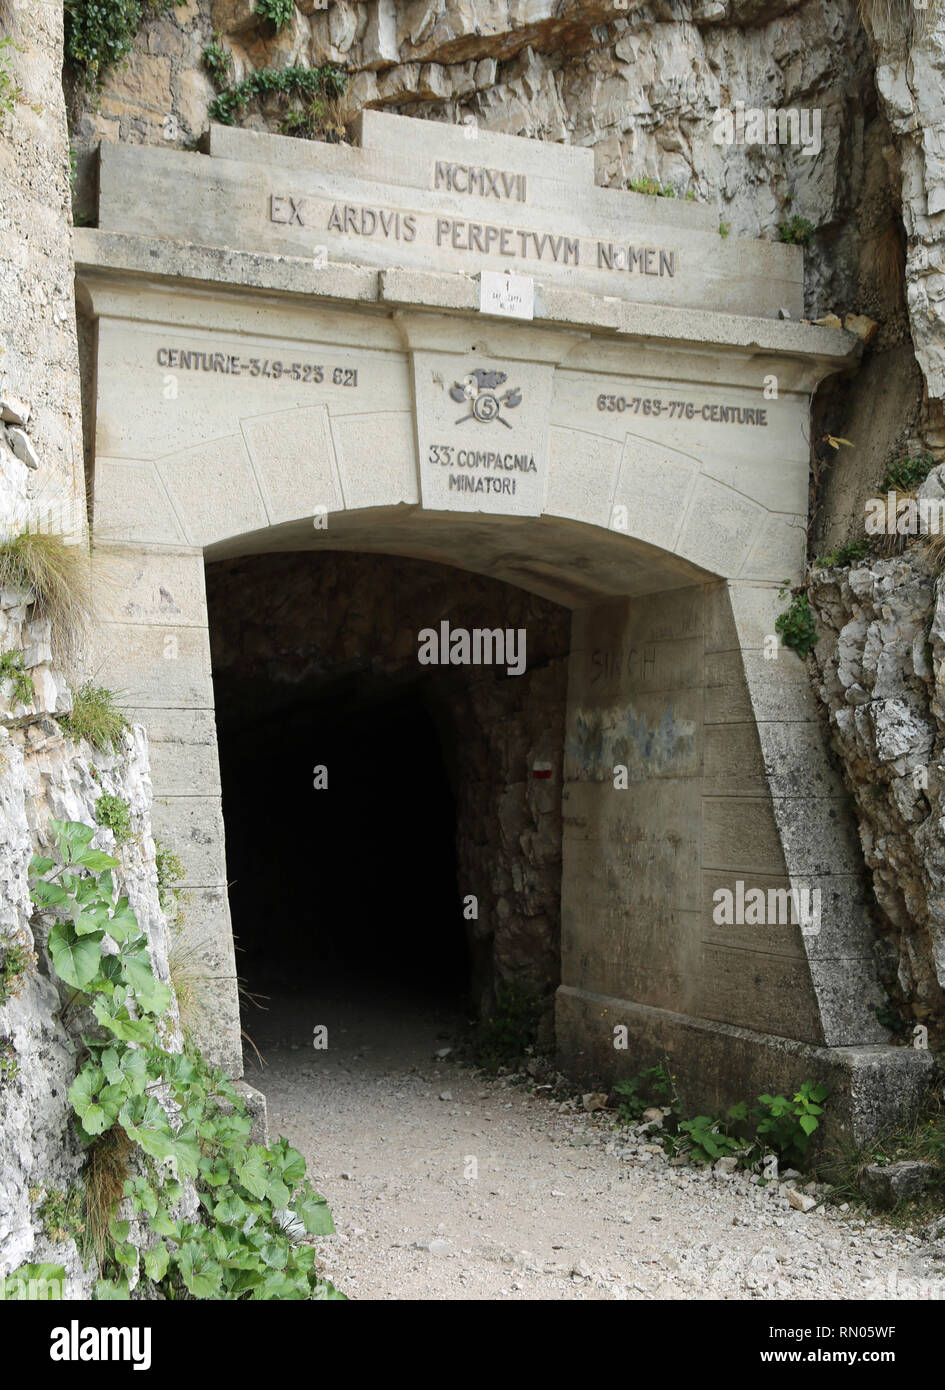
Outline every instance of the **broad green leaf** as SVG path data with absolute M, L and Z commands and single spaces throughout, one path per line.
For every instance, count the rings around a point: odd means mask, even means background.
M 140 1103 L 129 1102 L 121 1112 L 121 1123 L 132 1140 L 136 1141 L 153 1157 L 164 1159 L 172 1155 L 173 1134 L 168 1116 L 159 1102 L 152 1096 Z
M 158 1204 L 157 1194 L 147 1179 L 139 1176 L 135 1178 L 132 1195 L 136 1212 L 144 1210 L 150 1218 L 155 1215 Z
M 40 879 L 31 886 L 31 896 L 33 901 L 42 906 L 53 906 L 68 901 L 68 894 L 60 885 Z
M 162 1014 L 167 1008 L 171 999 L 170 990 L 154 977 L 150 962 L 135 957 L 125 959 L 125 974 L 131 986 L 136 1002 L 141 1009 L 150 1014 Z
M 117 988 L 123 984 L 124 974 L 122 961 L 116 955 L 103 955 L 100 968 L 99 974 L 93 987 L 104 991 L 111 996 Z
M 108 916 L 106 908 L 100 907 L 81 912 L 74 917 L 73 922 L 77 935 L 81 936 L 97 931 L 104 932 L 108 926 Z
M 332 1301 L 348 1301 L 347 1296 L 336 1288 L 330 1281 L 324 1280 L 317 1283 L 313 1289 L 311 1297 L 319 1300 Z
M 99 886 L 95 877 L 88 876 L 77 880 L 77 885 L 73 894 L 75 902 L 80 907 L 99 904 L 102 896 L 99 890 Z
M 51 821 L 58 843 L 64 851 L 67 862 L 72 863 L 76 855 L 82 852 L 82 849 L 90 843 L 95 833 L 95 828 L 79 822 L 71 822 Z
M 169 1254 L 167 1249 L 163 1242 L 144 1253 L 144 1266 L 147 1277 L 156 1282 L 161 1282 L 168 1268 Z
M 805 1115 L 800 1117 L 799 1122 L 800 1128 L 804 1131 L 806 1135 L 810 1136 L 818 1126 L 819 1122 L 813 1115 Z
M 109 933 L 117 942 L 122 943 L 126 941 L 131 937 L 140 932 L 140 927 L 134 912 L 130 909 L 126 898 L 120 898 L 115 910 L 109 919 L 107 929 Z
M 68 1093 L 69 1098 L 76 1112 L 81 1116 L 105 1083 L 105 1074 L 102 1069 L 94 1067 L 85 1067 L 76 1077 Z
M 213 1209 L 214 1219 L 221 1224 L 232 1225 L 240 1223 L 248 1213 L 248 1208 L 241 1198 L 235 1194 L 230 1194 L 216 1203 Z
M 34 855 L 31 860 L 28 871 L 31 877 L 42 875 L 48 872 L 52 869 L 54 862 L 51 858 Z
M 335 1228 L 326 1199 L 320 1196 L 317 1192 L 310 1191 L 301 1195 L 293 1204 L 291 1210 L 302 1221 L 307 1233 L 311 1235 L 328 1235 L 334 1233 Z
M 214 1159 L 202 1158 L 200 1164 L 200 1176 L 202 1181 L 211 1187 L 218 1187 L 228 1182 L 231 1174 L 230 1166 L 221 1156 Z
M 168 1179 L 164 1182 L 162 1191 L 165 1198 L 169 1203 L 173 1204 L 180 1200 L 184 1193 L 184 1188 L 182 1183 L 172 1179 Z
M 25 1263 L 4 1278 L 0 1278 L 0 1301 L 57 1301 L 62 1300 L 66 1276 L 64 1267 L 53 1262 Z
M 118 866 L 119 861 L 102 851 L 90 849 L 86 849 L 76 854 L 72 862 L 76 864 L 94 871 L 110 869 Z
M 266 1279 L 261 1288 L 255 1290 L 252 1296 L 254 1300 L 261 1299 L 276 1301 L 286 1301 L 299 1300 L 305 1296 L 285 1275 L 279 1272 L 273 1272 Z
M 93 1013 L 100 1023 L 117 1037 L 125 1041 L 148 1042 L 153 1038 L 154 1024 L 151 1019 L 135 1020 L 131 1019 L 126 1007 L 122 1005 L 113 1010 L 108 1007 L 108 1001 L 102 998 L 96 998 L 92 1004 Z M 90 939 L 83 937 L 83 942 Z
M 268 1267 L 281 1270 L 285 1268 L 288 1260 L 288 1243 L 283 1240 L 269 1240 L 263 1246 L 260 1252 L 261 1257 Z
M 196 1178 L 198 1171 L 201 1154 L 199 1140 L 189 1127 L 183 1127 L 175 1137 L 174 1154 L 181 1177 Z
M 104 1132 L 109 1126 L 109 1120 L 103 1107 L 96 1103 L 91 1103 L 87 1108 L 82 1118 L 83 1128 L 88 1135 L 96 1136 Z
M 214 1298 L 222 1284 L 223 1272 L 221 1266 L 215 1261 L 208 1258 L 197 1242 L 188 1242 L 181 1246 L 176 1258 L 176 1263 L 184 1283 L 190 1292 L 197 1298 Z
M 127 1279 L 116 1280 L 99 1279 L 96 1283 L 93 1298 L 98 1301 L 126 1301 L 130 1299 L 130 1293 Z
M 239 1181 L 252 1195 L 258 1198 L 263 1198 L 266 1194 L 269 1178 L 263 1156 L 264 1152 L 258 1145 L 249 1147 L 247 1158 L 241 1166 L 239 1172 Z
M 105 1084 L 104 1072 L 98 1068 L 85 1068 L 76 1078 L 69 1092 L 69 1097 L 86 1133 L 92 1135 L 100 1134 L 114 1123 L 124 1099 L 124 1088 Z
M 159 1236 L 170 1238 L 176 1241 L 180 1239 L 180 1228 L 179 1223 L 172 1220 L 164 1207 L 159 1204 L 150 1222 L 152 1231 Z
M 128 1050 L 122 1059 L 121 1066 L 121 1074 L 123 1082 L 130 1088 L 132 1094 L 139 1095 L 143 1093 L 148 1082 L 146 1058 L 145 1053 L 140 1050 Z
M 276 1208 L 283 1208 L 287 1206 L 291 1195 L 291 1189 L 277 1177 L 273 1177 L 268 1184 L 266 1195 Z
M 57 922 L 52 928 L 49 935 L 48 946 L 56 972 L 66 984 L 78 989 L 85 989 L 98 973 L 101 956 L 100 947 L 102 936 L 100 932 L 78 937 L 70 923 Z
M 270 1149 L 274 1161 L 281 1173 L 283 1180 L 293 1188 L 304 1179 L 306 1172 L 306 1163 L 302 1154 L 296 1149 L 290 1146 L 287 1140 L 282 1139 Z

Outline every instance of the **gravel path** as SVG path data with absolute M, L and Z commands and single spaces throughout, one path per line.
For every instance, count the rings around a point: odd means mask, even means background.
M 747 1178 L 670 1165 L 647 1135 L 629 1136 L 603 1117 L 588 1115 L 499 1080 L 485 1081 L 469 1070 L 433 1056 L 447 1044 L 457 1019 L 421 1005 L 363 1000 L 328 1006 L 279 1002 L 251 1029 L 268 1065 L 247 1070 L 247 1080 L 267 1094 L 271 1133 L 283 1133 L 305 1154 L 314 1183 L 330 1202 L 338 1233 L 320 1244 L 327 1273 L 349 1297 L 377 1299 L 776 1299 L 945 1298 L 945 1248 L 825 1207 L 806 1213 L 793 1209 L 782 1186 L 758 1189 Z M 316 1051 L 311 1040 L 315 1024 L 328 1025 L 329 1050 Z

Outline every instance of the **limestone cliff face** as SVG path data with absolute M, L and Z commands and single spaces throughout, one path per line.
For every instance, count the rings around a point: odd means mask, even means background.
M 28 870 L 33 853 L 51 852 L 50 818 L 96 824 L 95 804 L 104 793 L 122 798 L 128 805 L 132 836 L 118 847 L 112 830 L 100 827 L 92 844 L 119 858 L 118 878 L 148 942 L 155 973 L 168 984 L 168 931 L 158 899 L 154 844 L 150 830 L 151 790 L 145 733 L 139 728 L 125 734 L 114 752 L 102 752 L 65 737 L 42 691 L 51 692 L 63 708 L 62 685 L 46 662 L 30 667 L 38 697 L 28 706 L 17 702 L 7 679 L 0 687 L 0 970 L 6 975 L 12 952 L 27 952 L 32 961 L 16 978 L 6 1003 L 0 1006 L 0 1276 L 10 1275 L 23 1264 L 47 1261 L 66 1267 L 68 1297 L 88 1297 L 95 1276 L 84 1266 L 73 1241 L 58 1240 L 43 1217 L 43 1200 L 54 1192 L 65 1193 L 78 1180 L 87 1156 L 74 1132 L 68 1092 L 76 1073 L 82 1027 L 92 1024 L 91 1015 L 63 1020 L 69 991 L 55 986 L 45 948 L 52 917 L 36 912 L 29 895 Z M 17 642 L 16 624 L 37 625 L 28 596 L 3 591 L 0 618 L 5 644 Z M 175 1005 L 168 1021 L 168 1046 L 182 1045 Z
M 926 1025 L 933 1046 L 940 1045 L 945 1031 L 945 784 L 942 762 L 945 749 L 945 607 L 926 557 L 913 549 L 905 554 L 844 569 L 815 569 L 809 590 L 818 618 L 819 639 L 811 658 L 817 688 L 827 712 L 832 742 L 853 794 L 864 860 L 875 893 L 879 974 L 908 1025 Z

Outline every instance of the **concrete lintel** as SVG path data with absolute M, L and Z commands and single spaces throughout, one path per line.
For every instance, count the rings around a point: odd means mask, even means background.
M 170 279 L 182 285 L 220 285 L 238 289 L 360 303 L 378 302 L 378 269 L 374 267 L 319 262 L 314 259 L 267 253 L 251 252 L 90 228 L 75 228 L 73 234 L 74 256 L 79 280 L 90 299 L 93 313 L 103 312 L 99 302 L 102 292 L 114 288 L 115 276 L 101 277 L 94 273 L 104 271 L 118 272 L 132 280 L 163 281 Z
M 827 1143 L 842 1136 L 859 1145 L 913 1119 L 934 1076 L 936 1063 L 932 1053 L 911 1048 L 880 1045 L 821 1047 L 561 985 L 556 994 L 556 1026 L 559 1066 L 568 1074 L 587 1082 L 607 1083 L 668 1059 L 673 1073 L 684 1082 L 681 1099 L 687 1112 L 717 1111 L 743 1099 L 750 1102 L 765 1091 L 789 1092 L 809 1078 L 830 1088 L 822 1134 Z M 628 1049 L 615 1050 L 613 1028 L 622 1024 L 628 1029 Z
M 103 278 L 100 273 L 107 270 L 132 280 L 163 281 L 170 279 L 183 286 L 224 285 L 250 291 L 391 308 L 443 309 L 478 316 L 479 278 L 459 273 L 318 263 L 312 259 L 236 250 L 79 227 L 73 232 L 77 272 L 94 314 L 114 310 L 104 297 L 115 288 L 115 274 Z M 854 335 L 809 324 L 638 303 L 539 282 L 535 322 L 546 327 L 589 329 L 601 334 L 660 345 L 683 341 L 691 348 L 720 348 L 806 360 L 812 364 L 811 384 L 824 375 L 855 366 L 862 349 Z M 508 325 L 508 320 L 483 315 L 481 323 Z

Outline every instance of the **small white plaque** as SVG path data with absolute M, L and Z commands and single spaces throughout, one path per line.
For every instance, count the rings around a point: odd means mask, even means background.
M 480 274 L 480 311 L 491 314 L 530 320 L 534 318 L 534 282 L 533 277 L 483 270 Z

